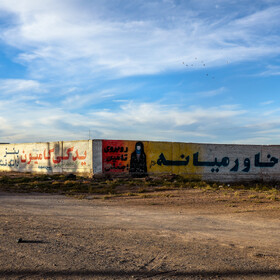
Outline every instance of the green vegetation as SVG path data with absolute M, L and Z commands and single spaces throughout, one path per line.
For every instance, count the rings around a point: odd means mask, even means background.
M 168 197 L 174 197 L 169 191 L 187 189 L 195 189 L 200 190 L 206 193 L 211 192 L 217 192 L 224 196 L 231 196 L 236 199 L 260 202 L 264 199 L 271 201 L 276 201 L 280 200 L 280 182 L 274 182 L 269 183 L 259 182 L 226 183 L 208 182 L 185 178 L 181 176 L 172 174 L 172 175 L 153 176 L 144 178 L 118 177 L 96 177 L 90 178 L 79 176 L 63 174 L 48 175 L 48 174 L 41 175 L 27 174 L 0 174 L 0 190 L 14 192 L 33 192 L 56 193 L 70 195 L 82 199 L 89 195 L 95 198 L 99 198 L 101 194 L 103 199 L 108 199 L 119 196 L 135 196 L 147 198 L 157 195 L 158 192 L 166 194 L 158 194 L 158 195 Z

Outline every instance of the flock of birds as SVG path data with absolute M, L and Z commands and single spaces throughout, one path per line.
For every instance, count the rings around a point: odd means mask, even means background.
M 195 59 L 196 63 L 188 63 L 188 64 L 184 62 L 181 63 L 187 67 L 206 67 L 206 65 L 204 61 L 200 61 L 200 63 L 197 58 L 196 56 Z M 215 79 L 215 77 L 206 73 L 205 76 L 208 77 L 212 77 L 210 78 Z
M 191 62 L 193 63 L 188 63 L 188 64 L 183 61 L 182 64 L 186 66 L 187 67 L 191 67 L 189 68 L 193 67 L 196 68 L 194 67 L 199 67 L 203 68 L 207 66 L 206 65 L 204 61 L 200 61 L 196 58 L 198 57 L 195 57 L 195 63 Z M 210 73 L 205 73 L 205 76 L 210 78 L 215 79 L 215 76 L 208 74 Z M 231 62 L 227 61 L 227 65 L 228 64 Z

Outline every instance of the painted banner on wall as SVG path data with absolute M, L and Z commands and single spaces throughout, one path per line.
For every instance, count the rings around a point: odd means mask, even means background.
M 67 142 L 56 142 L 38 143 L 16 144 L 8 144 L 0 145 L 0 170 L 5 171 L 50 172 L 90 172 L 92 164 L 92 141 L 71 141 Z
M 129 173 L 133 175 L 145 175 L 148 173 L 173 173 L 177 174 L 190 173 L 201 171 L 201 167 L 194 168 L 190 161 L 190 156 L 186 153 L 190 153 L 198 147 L 193 145 L 178 143 L 157 142 L 139 141 L 106 140 L 103 140 L 103 152 L 102 159 L 103 165 L 103 173 Z
M 280 175 L 280 167 L 279 163 L 280 153 L 280 146 L 242 145 L 223 145 L 209 144 L 179 143 L 136 141 L 108 140 L 103 140 L 103 173 L 126 173 L 142 175 L 148 174 L 165 173 L 179 174 L 195 178 L 204 179 L 211 179 L 215 180 L 221 178 L 232 180 L 238 179 L 250 179 L 259 177 L 270 176 L 271 179 Z
M 143 142 L 128 141 L 110 140 L 103 140 L 103 153 L 102 157 L 103 167 L 103 173 L 132 173 L 145 174 L 147 173 L 146 156 Z

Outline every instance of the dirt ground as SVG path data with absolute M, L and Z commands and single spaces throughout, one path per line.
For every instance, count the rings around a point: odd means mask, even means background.
M 261 198 L 253 194 L 190 189 L 165 192 L 140 196 L 114 197 L 107 199 L 98 199 L 88 196 L 78 199 L 61 195 L 0 193 L 0 279 L 7 279 L 280 279 L 280 202 Z M 16 242 L 21 237 L 23 242 Z

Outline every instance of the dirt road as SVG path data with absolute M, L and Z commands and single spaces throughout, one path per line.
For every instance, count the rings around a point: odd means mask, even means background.
M 220 194 L 205 194 L 198 190 L 186 190 L 179 192 L 172 192 L 172 196 L 138 197 L 117 198 L 106 200 L 88 198 L 81 200 L 56 195 L 0 193 L 0 273 L 1 279 L 280 279 L 280 202 L 257 203 L 217 199 Z M 23 242 L 17 243 L 17 238 L 22 238 Z

